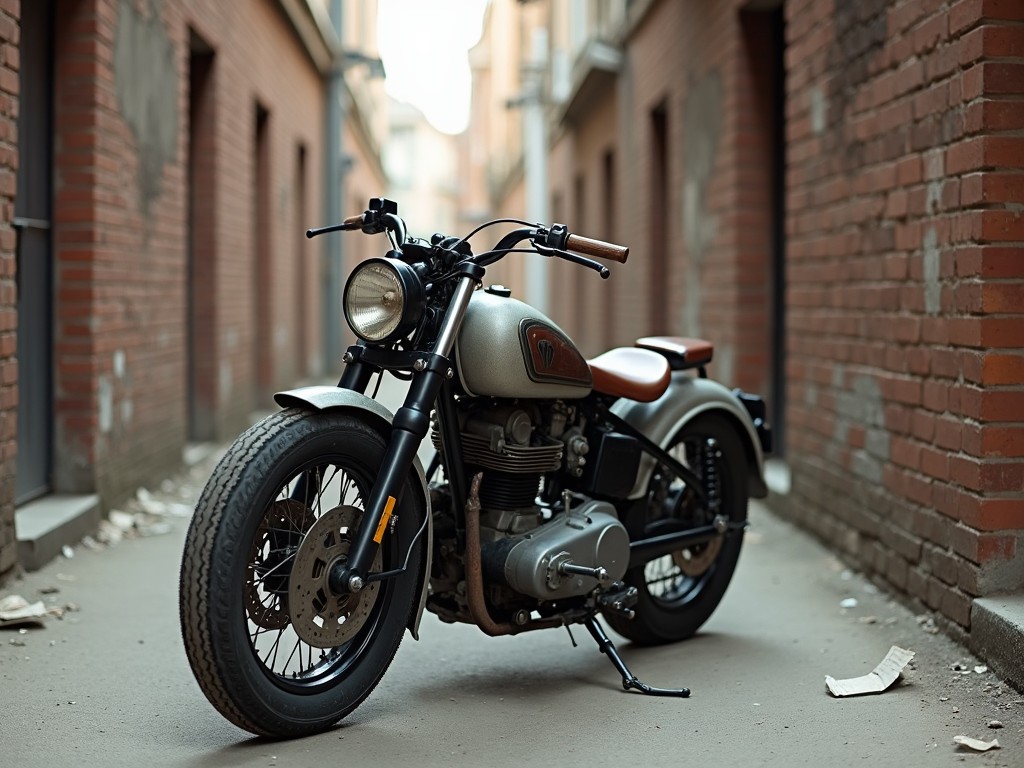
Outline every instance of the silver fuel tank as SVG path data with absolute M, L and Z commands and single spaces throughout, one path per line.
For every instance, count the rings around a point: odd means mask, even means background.
M 521 301 L 491 291 L 476 291 L 471 299 L 455 349 L 457 369 L 461 384 L 467 393 L 474 396 L 538 399 L 546 398 L 577 399 L 588 395 L 593 387 L 589 365 L 564 332 L 543 314 Z

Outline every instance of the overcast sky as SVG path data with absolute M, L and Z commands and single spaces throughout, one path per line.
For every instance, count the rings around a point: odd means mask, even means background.
M 471 85 L 467 52 L 480 39 L 482 16 L 488 0 L 379 0 L 378 31 L 379 50 L 387 71 L 386 90 L 394 98 L 414 104 L 438 130 L 448 133 L 458 133 L 465 130 L 468 120 Z

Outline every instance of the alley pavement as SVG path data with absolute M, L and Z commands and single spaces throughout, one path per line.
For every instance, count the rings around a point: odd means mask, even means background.
M 737 574 L 719 609 L 695 638 L 675 645 L 642 649 L 612 635 L 634 673 L 650 685 L 691 687 L 691 699 L 652 698 L 622 691 L 617 673 L 582 628 L 575 632 L 576 648 L 565 630 L 546 630 L 517 637 L 489 638 L 471 626 L 444 624 L 425 614 L 419 643 L 406 637 L 391 668 L 371 697 L 340 726 L 322 735 L 282 743 L 253 738 L 222 719 L 206 701 L 187 668 L 178 625 L 178 575 L 188 511 L 216 457 L 212 455 L 143 496 L 145 510 L 123 541 L 79 546 L 39 571 L 8 582 L 0 590 L 66 610 L 35 628 L 0 630 L 0 766 L 315 766 L 319 765 L 520 766 L 525 762 L 566 766 L 947 766 L 951 765 L 1024 766 L 1024 695 L 1002 682 L 968 652 L 855 573 L 810 538 L 755 503 Z M 825 677 L 848 678 L 869 673 L 895 644 L 916 654 L 895 686 L 878 695 L 836 699 L 826 691 Z M 998 742 L 1001 748 L 977 754 L 954 744 L 957 735 Z

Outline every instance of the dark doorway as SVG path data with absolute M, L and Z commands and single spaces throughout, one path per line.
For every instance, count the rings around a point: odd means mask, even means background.
M 572 282 L 572 292 L 573 312 L 576 322 L 576 327 L 573 334 L 574 341 L 587 353 L 593 353 L 590 342 L 592 336 L 590 327 L 585 288 L 585 281 L 574 275 Z M 571 231 L 582 232 L 591 231 L 587 215 L 586 186 L 585 178 L 582 174 L 578 174 L 574 177 L 573 188 L 573 200 L 574 210 Z
M 775 455 L 784 456 L 785 438 L 785 388 L 786 340 L 785 325 L 786 311 L 785 300 L 786 278 L 785 238 L 786 194 L 785 169 L 786 128 L 785 115 L 785 30 L 782 6 L 768 13 L 769 32 L 773 40 L 772 50 L 773 92 L 772 120 L 774 128 L 773 141 L 773 199 L 772 220 L 773 224 L 772 285 L 772 356 L 773 363 L 771 403 L 771 415 L 776 442 Z
M 649 334 L 668 334 L 671 330 L 668 326 L 668 278 L 667 269 L 668 223 L 667 218 L 669 187 L 669 173 L 668 118 L 666 106 L 663 102 L 650 112 L 650 165 L 649 244 L 650 261 L 648 270 Z
M 187 291 L 189 440 L 208 441 L 216 438 L 215 416 L 217 401 L 217 366 L 214 342 L 216 279 L 215 229 L 214 90 L 212 86 L 214 54 L 210 46 L 192 31 L 190 37 L 189 83 L 188 216 L 189 241 Z
M 616 215 L 616 199 L 615 158 L 613 150 L 609 149 L 602 156 L 602 237 L 609 242 L 617 242 L 617 235 L 615 223 Z M 613 281 L 607 281 L 603 287 L 605 294 L 605 302 L 602 311 L 603 336 L 602 343 L 605 348 L 614 347 L 617 324 L 616 286 Z
M 296 357 L 295 362 L 295 374 L 300 380 L 308 373 L 309 349 L 307 314 L 309 302 L 308 287 L 310 270 L 308 261 L 310 257 L 306 244 L 307 240 L 304 235 L 305 229 L 310 226 L 306 188 L 307 182 L 307 151 L 304 143 L 297 146 L 295 177 L 295 221 L 293 225 L 295 241 L 295 271 L 297 283 L 295 314 L 294 344 Z
M 254 303 L 254 352 L 253 357 L 256 367 L 256 374 L 253 380 L 256 384 L 255 402 L 261 405 L 273 385 L 274 377 L 274 357 L 273 316 L 271 278 L 270 209 L 271 199 L 270 188 L 269 111 L 260 104 L 255 105 L 254 157 L 255 183 L 253 216 L 255 236 Z
M 757 0 L 742 13 L 741 18 L 751 77 L 751 98 L 746 100 L 750 124 L 756 127 L 758 141 L 746 143 L 741 162 L 749 167 L 763 167 L 767 172 L 758 178 L 757 189 L 744 192 L 758 200 L 753 204 L 766 206 L 769 216 L 768 231 L 759 234 L 767 244 L 764 273 L 770 287 L 765 299 L 764 312 L 770 324 L 770 370 L 767 376 L 767 398 L 774 435 L 774 455 L 784 456 L 785 439 L 786 289 L 785 176 L 786 123 L 785 118 L 785 30 L 782 0 Z
M 53 263 L 51 243 L 53 108 L 53 1 L 49 0 L 22 3 L 18 131 L 18 176 L 13 224 L 17 232 L 16 246 L 18 394 L 17 463 L 15 489 L 16 504 L 24 503 L 51 490 L 53 459 Z

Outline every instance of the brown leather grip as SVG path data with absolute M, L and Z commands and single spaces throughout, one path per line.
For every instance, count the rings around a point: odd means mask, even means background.
M 625 263 L 629 253 L 628 247 L 618 245 L 577 235 L 571 233 L 566 240 L 566 249 L 585 255 L 613 261 L 619 263 Z
M 348 217 L 343 220 L 343 227 L 346 229 L 361 229 L 363 222 L 363 214 L 359 214 Z

